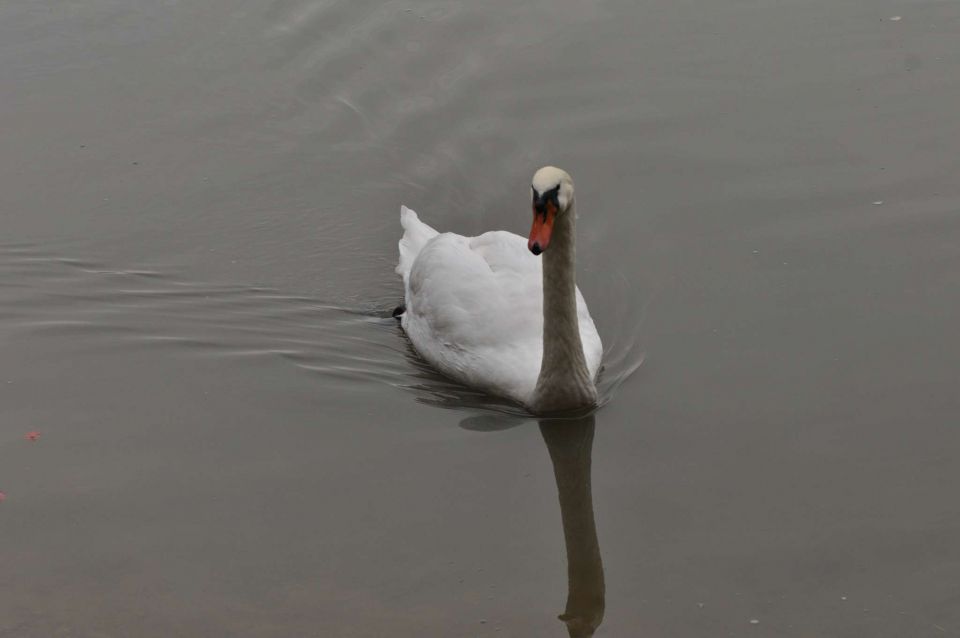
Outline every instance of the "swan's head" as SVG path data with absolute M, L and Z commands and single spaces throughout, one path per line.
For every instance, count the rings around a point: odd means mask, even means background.
M 573 203 L 574 190 L 572 178 L 564 171 L 555 167 L 547 166 L 538 170 L 533 177 L 532 184 L 532 194 L 533 224 L 528 242 L 528 248 L 534 255 L 538 255 L 548 248 L 555 221 L 559 215 L 567 214 Z

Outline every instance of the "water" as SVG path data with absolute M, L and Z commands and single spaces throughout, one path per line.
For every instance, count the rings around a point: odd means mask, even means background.
M 960 634 L 960 530 L 955 328 L 960 310 L 960 123 L 960 8 L 953 2 L 778 1 L 666 2 L 207 2 L 84 0 L 65 4 L 43 0 L 0 6 L 0 348 L 0 636 L 564 636 L 938 636 Z M 605 407 L 587 421 L 537 424 L 499 403 L 445 382 L 417 360 L 390 315 L 402 292 L 394 271 L 401 201 L 438 228 L 472 234 L 495 228 L 526 232 L 528 179 L 545 162 L 567 168 L 578 182 L 578 280 L 606 345 Z

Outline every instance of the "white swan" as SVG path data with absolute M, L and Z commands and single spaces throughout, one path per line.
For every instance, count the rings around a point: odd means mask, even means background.
M 529 240 L 507 231 L 492 231 L 474 238 L 439 232 L 420 221 L 414 210 L 401 206 L 401 222 L 405 233 L 399 243 L 400 261 L 395 271 L 403 277 L 406 304 L 400 321 L 417 352 L 441 372 L 465 384 L 517 401 L 538 415 L 597 405 L 595 381 L 602 357 L 602 343 L 586 305 L 575 283 L 575 218 L 573 181 L 565 171 L 549 166 L 539 169 L 533 177 L 533 225 Z

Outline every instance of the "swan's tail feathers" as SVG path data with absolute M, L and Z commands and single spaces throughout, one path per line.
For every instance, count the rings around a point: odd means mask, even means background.
M 399 242 L 399 262 L 395 271 L 406 279 L 414 261 L 419 253 L 429 240 L 438 234 L 435 229 L 420 221 L 416 213 L 405 206 L 401 206 L 401 224 L 405 232 Z

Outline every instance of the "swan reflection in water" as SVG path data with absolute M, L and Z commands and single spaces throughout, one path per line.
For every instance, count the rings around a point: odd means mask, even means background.
M 595 429 L 595 414 L 590 414 L 579 418 L 539 419 L 539 427 L 551 459 L 557 487 L 566 548 L 568 571 L 568 596 L 564 611 L 559 617 L 566 625 L 570 638 L 586 638 L 593 635 L 603 620 L 605 608 L 605 592 L 604 575 L 594 517 L 591 483 L 592 448 Z M 416 384 L 405 383 L 403 387 L 414 392 L 420 402 L 437 407 L 451 409 L 479 409 L 485 412 L 461 419 L 459 427 L 476 432 L 491 432 L 505 430 L 531 423 L 530 417 L 506 402 L 501 402 L 482 393 L 445 379 L 420 360 L 408 344 L 405 355 L 415 371 Z
M 592 636 L 603 620 L 605 605 L 605 591 L 604 576 L 594 517 L 591 484 L 591 469 L 592 447 L 595 429 L 594 415 L 577 419 L 540 419 L 539 426 L 552 461 L 558 492 L 566 548 L 568 572 L 568 594 L 565 609 L 560 619 L 566 623 L 569 636 L 575 638 Z
M 577 419 L 539 419 L 539 427 L 551 459 L 557 486 L 566 550 L 568 578 L 568 595 L 564 611 L 559 617 L 566 625 L 570 638 L 585 638 L 593 635 L 603 620 L 605 608 L 605 590 L 604 575 L 594 516 L 591 483 L 592 448 L 595 429 L 595 416 L 591 414 Z M 525 419 L 501 415 L 481 415 L 462 420 L 460 426 L 471 430 L 488 431 L 507 429 L 529 421 Z

